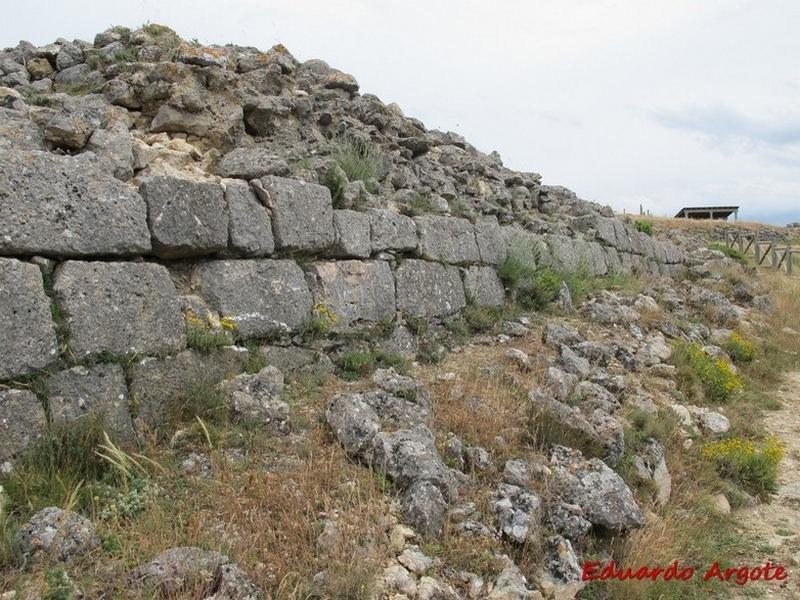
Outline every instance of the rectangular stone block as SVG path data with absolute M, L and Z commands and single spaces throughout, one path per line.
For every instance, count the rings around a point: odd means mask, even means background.
M 40 255 L 64 257 L 129 255 L 147 253 L 151 246 L 146 220 L 146 206 L 140 195 L 131 187 L 115 179 L 111 173 L 104 172 L 88 155 L 62 156 L 46 152 L 0 149 L 0 253 L 7 255 Z
M 13 389 L 0 389 L 0 472 L 5 472 L 6 463 L 11 463 L 13 458 L 23 451 L 41 437 L 46 428 L 46 417 L 44 409 L 41 403 L 33 393 L 27 390 Z
M 148 224 L 152 235 L 153 253 L 162 258 L 177 258 L 212 254 L 227 248 L 228 236 L 228 216 L 222 187 L 216 183 L 195 181 L 176 177 L 154 176 L 142 181 L 139 190 L 148 207 Z
M 369 216 L 365 213 L 349 210 L 334 210 L 333 219 L 335 234 L 335 242 L 329 253 L 332 256 L 346 258 L 367 258 L 371 255 L 370 222 Z
M 330 193 L 327 187 L 298 180 L 274 176 L 266 176 L 253 181 L 254 189 L 261 200 L 271 211 L 273 231 L 276 247 L 280 249 L 313 252 L 324 250 L 334 243 L 333 209 Z
M 50 301 L 44 292 L 42 276 L 39 268 L 35 265 L 14 259 L 0 258 L 0 380 L 33 373 L 58 359 L 58 350 L 56 337 L 50 311 Z
M 177 352 L 185 347 L 185 325 L 176 289 L 165 267 L 150 263 L 112 262 L 90 262 L 68 261 L 57 267 L 54 277 L 54 289 L 57 303 L 64 314 L 69 335 L 69 347 L 77 358 L 95 355 L 105 352 L 117 355 L 128 353 L 161 354 Z
M 56 424 L 73 421 L 90 415 L 102 416 L 107 431 L 124 440 L 131 440 L 133 436 L 127 386 L 124 373 L 120 364 L 98 364 L 90 366 L 78 366 L 53 374 L 46 379 L 47 395 L 52 422 Z
M 212 261 L 199 266 L 195 271 L 194 280 L 201 296 L 220 314 L 233 320 L 237 326 L 237 336 L 241 339 L 252 339 L 295 330 L 311 315 L 312 299 L 303 272 L 295 262 L 290 260 L 244 259 L 236 260 Z
M 370 220 L 370 233 L 373 252 L 389 251 L 411 251 L 417 248 L 418 243 L 415 223 L 411 218 L 393 211 L 382 209 L 370 209 L 368 212 Z
M 475 224 L 475 233 L 481 261 L 486 264 L 496 266 L 500 264 L 505 260 L 508 250 L 508 245 L 504 228 L 499 225 L 496 218 L 492 217 L 480 221 Z
M 402 262 L 395 272 L 397 303 L 398 309 L 410 316 L 427 318 L 452 314 L 464 308 L 466 304 L 464 292 L 458 268 L 421 260 L 411 259 Z
M 470 221 L 460 218 L 431 215 L 426 215 L 414 218 L 419 239 L 418 254 L 427 260 L 440 261 L 452 264 L 466 264 L 479 262 L 480 258 L 474 227 Z
M 323 305 L 337 316 L 336 328 L 344 330 L 363 324 L 372 324 L 388 319 L 394 318 L 396 310 L 394 277 L 388 263 L 384 261 L 364 261 L 351 260 L 347 261 L 314 263 L 306 274 L 315 302 Z
M 502 282 L 493 267 L 483 266 L 472 266 L 464 270 L 464 289 L 467 297 L 478 306 L 502 306 L 505 302 L 505 290 Z
M 250 186 L 246 182 L 229 180 L 225 184 L 225 199 L 227 203 L 229 218 L 229 246 L 232 251 L 243 256 L 252 257 L 262 257 L 271 255 L 274 250 L 274 241 L 271 220 L 266 209 L 258 200 Z

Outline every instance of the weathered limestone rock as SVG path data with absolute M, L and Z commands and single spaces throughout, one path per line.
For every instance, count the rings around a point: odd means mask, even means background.
M 31 391 L 15 389 L 0 389 L 0 466 L 31 445 L 44 433 L 46 426 L 46 416 L 43 408 L 38 398 Z
M 164 176 L 155 176 L 143 180 L 139 189 L 148 206 L 148 223 L 152 235 L 153 251 L 157 256 L 164 258 L 175 258 L 211 254 L 227 248 L 228 234 L 228 219 L 223 190 L 218 184 Z
M 439 489 L 447 502 L 452 501 L 458 496 L 458 483 L 453 473 L 443 462 L 437 452 L 433 435 L 427 427 L 419 425 L 411 429 L 401 429 L 390 433 L 378 432 L 373 439 L 373 465 L 385 473 L 387 477 L 403 490 L 418 481 L 428 481 Z
M 420 260 L 411 259 L 403 262 L 395 273 L 398 309 L 411 316 L 426 317 L 443 316 L 457 312 L 467 305 L 460 277 L 457 268 Z
M 499 485 L 494 495 L 493 508 L 494 514 L 502 533 L 511 540 L 520 544 L 524 543 L 537 532 L 537 528 L 541 503 L 538 497 L 525 489 L 511 484 L 504 483 Z
M 478 306 L 500 306 L 504 304 L 505 300 L 505 290 L 503 284 L 493 267 L 472 266 L 466 269 L 464 273 L 464 289 L 466 296 Z
M 161 424 L 164 415 L 172 403 L 191 393 L 194 389 L 214 387 L 221 381 L 239 374 L 248 354 L 243 348 L 231 347 L 223 347 L 204 354 L 194 350 L 185 350 L 175 355 L 162 358 L 146 358 L 130 366 L 130 396 L 137 407 L 136 422 L 149 427 L 156 427 Z
M 442 532 L 447 513 L 447 504 L 441 491 L 435 485 L 428 481 L 417 481 L 404 492 L 401 502 L 401 513 L 403 521 L 409 524 L 421 535 L 427 537 L 438 537 Z
M 647 440 L 643 448 L 635 458 L 634 465 L 640 477 L 646 480 L 652 480 L 656 488 L 656 501 L 660 507 L 666 504 L 671 494 L 671 477 L 666 463 L 664 450 L 661 444 L 656 440 L 651 438 Z
M 368 458 L 374 438 L 380 430 L 380 421 L 378 416 L 375 412 L 364 400 L 362 394 L 344 394 L 332 397 L 326 410 L 326 419 L 334 434 L 347 453 L 354 457 L 363 458 Z
M 477 263 L 480 258 L 473 225 L 468 219 L 431 215 L 427 215 L 414 218 L 419 238 L 418 254 L 423 258 L 434 261 L 440 261 L 452 264 Z
M 107 430 L 124 439 L 129 439 L 133 437 L 126 381 L 121 365 L 113 363 L 88 366 L 77 366 L 57 373 L 47 378 L 46 384 L 50 413 L 53 423 L 62 423 L 72 421 L 88 415 L 102 416 Z
M 313 263 L 307 274 L 310 289 L 316 303 L 320 303 L 332 311 L 336 318 L 335 329 L 348 329 L 363 323 L 374 323 L 393 318 L 396 310 L 394 278 L 388 263 L 381 261 L 363 261 L 351 260 L 346 261 Z
M 0 253 L 13 255 L 80 256 L 146 254 L 150 249 L 150 236 L 146 221 L 146 205 L 137 192 L 100 169 L 88 155 L 61 156 L 45 152 L 24 152 L 0 148 Z
M 47 559 L 53 559 L 60 562 L 67 562 L 99 547 L 100 541 L 92 523 L 84 517 L 73 512 L 68 512 L 56 507 L 49 507 L 41 510 L 33 515 L 30 520 L 19 529 L 16 535 L 16 541 L 22 553 L 28 556 L 34 557 L 40 553 Z
M 52 147 L 72 151 L 79 151 L 84 147 L 93 131 L 93 127 L 91 123 L 80 115 L 63 112 L 57 112 L 50 117 L 44 126 L 43 131 L 44 138 Z
M 506 257 L 508 250 L 508 243 L 506 234 L 504 230 L 498 223 L 496 218 L 487 218 L 476 223 L 474 227 L 475 231 L 476 241 L 479 251 L 481 262 L 490 265 L 499 265 Z
M 207 600 L 257 600 L 263 597 L 263 593 L 236 564 L 230 561 L 228 557 L 217 552 L 194 547 L 176 547 L 164 551 L 148 563 L 139 566 L 128 573 L 126 577 L 127 582 L 135 588 L 143 588 L 157 591 L 159 595 L 166 597 L 174 597 L 184 594 L 187 589 L 201 590 L 201 597 Z
M 220 177 L 238 178 L 251 180 L 270 175 L 284 176 L 289 173 L 289 167 L 286 161 L 267 149 L 259 147 L 238 147 L 225 154 L 217 165 L 216 172 Z
M 370 221 L 372 249 L 373 253 L 387 250 L 396 251 L 408 251 L 416 249 L 418 243 L 415 223 L 411 218 L 389 210 L 381 209 L 372 209 L 368 212 Z
M 231 319 L 236 323 L 238 336 L 242 339 L 256 338 L 296 329 L 311 315 L 312 299 L 302 271 L 294 261 L 285 260 L 253 259 L 249 260 L 235 260 L 213 261 L 199 266 L 195 272 L 195 279 L 201 295 L 222 315 Z
M 222 382 L 220 386 L 237 418 L 266 425 L 271 429 L 278 431 L 285 430 L 289 414 L 289 405 L 281 399 L 284 383 L 283 376 L 279 370 L 272 365 L 268 365 L 256 374 L 242 374 L 232 379 Z
M 350 210 L 333 210 L 333 221 L 335 233 L 335 242 L 329 253 L 333 256 L 340 257 L 369 258 L 372 247 L 370 236 L 370 216 L 364 213 Z
M 333 210 L 330 192 L 326 187 L 297 180 L 271 176 L 266 176 L 254 181 L 253 185 L 261 201 L 271 210 L 273 231 L 277 248 L 288 250 L 298 250 L 310 252 L 321 251 L 332 245 L 334 241 Z
M 57 359 L 57 342 L 50 313 L 50 302 L 44 291 L 41 272 L 37 266 L 13 259 L 0 258 L 0 380 L 32 373 Z
M 611 531 L 619 532 L 643 526 L 644 517 L 635 500 L 631 491 L 622 479 L 599 459 L 584 459 L 579 451 L 555 445 L 550 453 L 550 462 L 553 473 L 555 489 L 566 502 L 580 506 L 583 510 L 587 519 L 595 526 L 599 526 Z
M 104 129 L 96 129 L 89 138 L 86 148 L 96 154 L 101 165 L 112 173 L 116 179 L 125 181 L 131 178 L 134 173 L 133 141 L 127 131 L 123 132 Z
M 225 183 L 225 198 L 230 219 L 229 226 L 229 243 L 231 249 L 245 256 L 259 257 L 268 256 L 274 252 L 274 241 L 271 220 L 264 206 L 259 203 L 253 191 L 247 183 L 232 180 Z
M 79 358 L 102 353 L 121 354 L 129 353 L 152 354 L 177 352 L 185 347 L 185 326 L 176 290 L 166 269 L 159 265 L 147 263 L 66 261 L 55 270 L 54 289 L 57 303 L 63 312 L 69 334 L 70 350 Z

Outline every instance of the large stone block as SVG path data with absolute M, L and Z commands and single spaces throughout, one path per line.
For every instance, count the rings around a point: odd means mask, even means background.
M 0 380 L 32 373 L 57 359 L 57 341 L 50 313 L 50 303 L 44 291 L 41 272 L 37 266 L 13 259 L 0 258 Z
M 50 414 L 53 423 L 62 423 L 76 420 L 89 415 L 102 417 L 107 430 L 126 440 L 133 437 L 126 380 L 120 364 L 98 364 L 89 367 L 77 366 L 57 373 L 47 378 L 46 383 Z
M 148 206 L 148 223 L 152 235 L 153 253 L 162 258 L 175 258 L 211 254 L 227 248 L 228 234 L 228 216 L 222 187 L 218 184 L 166 176 L 155 176 L 142 181 L 139 189 Z
M 290 169 L 286 161 L 265 148 L 255 147 L 237 147 L 223 156 L 217 165 L 216 172 L 220 176 L 250 180 L 269 175 L 287 175 Z
M 365 213 L 349 210 L 334 210 L 333 219 L 335 234 L 335 242 L 330 252 L 330 256 L 342 257 L 367 258 L 371 255 L 370 222 L 369 216 Z
M 394 279 L 390 266 L 384 261 L 363 261 L 352 260 L 346 261 L 317 263 L 311 266 L 308 276 L 308 280 L 315 302 L 321 303 L 333 312 L 338 320 L 335 327 L 346 330 L 361 323 L 374 323 L 393 318 L 396 312 Z
M 185 326 L 176 289 L 165 267 L 149 263 L 67 261 L 55 270 L 54 287 L 57 303 L 65 316 L 71 351 L 79 358 L 102 353 L 121 354 L 129 353 L 158 354 L 177 352 L 185 347 Z
M 302 271 L 294 261 L 286 260 L 253 259 L 243 260 L 212 261 L 198 267 L 195 273 L 195 279 L 201 295 L 221 314 L 236 322 L 238 336 L 243 339 L 257 338 L 296 329 L 309 317 L 312 304 L 311 295 Z
M 227 203 L 230 221 L 229 226 L 229 241 L 230 249 L 245 256 L 261 257 L 270 255 L 274 250 L 274 241 L 271 220 L 264 206 L 259 202 L 250 186 L 245 182 L 229 180 L 225 186 L 225 198 Z
M 373 253 L 387 250 L 398 251 L 408 251 L 416 249 L 418 243 L 415 223 L 411 218 L 386 209 L 372 209 L 368 211 L 370 222 L 370 231 Z
M 575 238 L 559 235 L 548 235 L 547 241 L 553 260 L 553 267 L 568 272 L 574 272 L 584 268 L 590 275 L 604 275 L 608 270 L 605 253 L 600 243 L 587 241 L 581 238 Z
M 150 234 L 147 227 L 145 203 L 136 191 L 102 170 L 88 155 L 64 156 L 43 152 L 0 149 L 0 253 L 8 255 L 85 256 L 141 254 L 150 251 Z
M 479 262 L 480 257 L 474 227 L 468 219 L 430 215 L 414 218 L 419 238 L 418 254 L 427 260 L 441 261 L 452 264 L 463 264 Z
M 153 428 L 159 426 L 174 403 L 189 395 L 214 388 L 218 383 L 240 373 L 248 354 L 244 348 L 234 347 L 223 347 L 204 354 L 194 350 L 185 350 L 176 355 L 159 358 L 146 358 L 130 367 L 130 395 L 137 409 L 135 417 L 137 424 Z
M 4 471 L 3 464 L 9 461 L 37 440 L 44 433 L 46 426 L 46 417 L 44 409 L 36 396 L 31 391 L 15 389 L 0 389 L 0 472 Z
M 491 265 L 499 265 L 505 260 L 508 250 L 508 243 L 504 228 L 499 225 L 496 218 L 493 217 L 482 220 L 475 224 L 475 230 L 476 240 L 480 255 L 481 262 Z
M 421 260 L 404 260 L 395 273 L 398 309 L 411 316 L 427 318 L 452 314 L 467 306 L 458 268 Z
M 505 300 L 505 290 L 502 282 L 493 267 L 473 266 L 466 269 L 464 273 L 464 289 L 467 297 L 478 306 L 500 306 L 504 304 Z
M 267 176 L 253 181 L 253 185 L 261 201 L 271 210 L 273 231 L 276 245 L 279 249 L 313 252 L 324 250 L 334 243 L 333 212 L 332 202 L 329 190 L 323 186 L 298 180 L 272 176 Z

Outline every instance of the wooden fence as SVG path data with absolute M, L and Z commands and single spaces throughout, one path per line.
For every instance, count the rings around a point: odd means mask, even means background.
M 761 240 L 757 232 L 739 231 L 735 232 L 726 232 L 725 237 L 725 243 L 728 247 L 736 249 L 746 256 L 753 257 L 757 266 L 770 268 L 776 271 L 781 271 L 790 276 L 797 270 L 798 265 L 794 265 L 794 256 L 800 254 L 794 250 L 790 242 L 783 245 L 771 240 Z

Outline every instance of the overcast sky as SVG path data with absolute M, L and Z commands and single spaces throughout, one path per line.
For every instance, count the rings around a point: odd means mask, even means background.
M 636 212 L 641 204 L 655 214 L 672 216 L 683 205 L 741 205 L 741 218 L 782 224 L 800 220 L 800 0 L 559 0 L 459 1 L 304 0 L 150 0 L 0 1 L 5 19 L 0 34 L 0 46 L 12 46 L 21 38 L 42 45 L 59 37 L 89 39 L 110 25 L 137 26 L 148 21 L 169 25 L 185 38 L 208 43 L 237 43 L 266 49 L 280 41 L 299 59 L 319 58 L 356 76 L 363 92 L 376 93 L 384 102 L 397 102 L 407 115 L 419 118 L 430 128 L 457 131 L 483 151 L 498 150 L 508 167 L 542 173 L 544 183 L 565 185 L 585 198 Z

